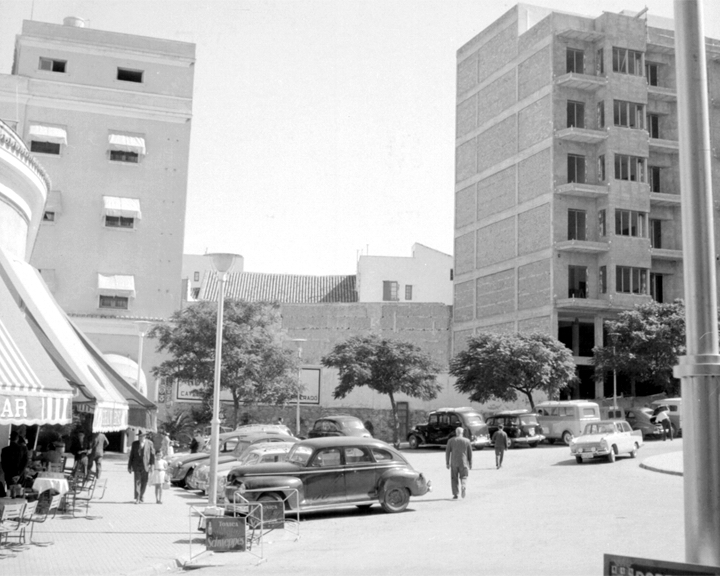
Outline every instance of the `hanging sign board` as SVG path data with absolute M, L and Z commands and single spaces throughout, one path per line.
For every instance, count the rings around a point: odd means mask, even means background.
M 206 520 L 206 544 L 207 550 L 219 552 L 246 551 L 246 529 L 245 518 L 240 518 L 222 517 L 216 518 L 208 517 Z

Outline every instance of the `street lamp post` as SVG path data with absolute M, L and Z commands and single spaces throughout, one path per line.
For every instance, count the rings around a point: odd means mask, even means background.
M 208 508 L 215 508 L 217 503 L 217 471 L 219 451 L 220 407 L 222 340 L 224 304 L 225 283 L 228 273 L 232 267 L 237 255 L 229 253 L 205 254 L 211 258 L 218 282 L 218 302 L 216 332 L 213 403 L 213 410 L 211 424 L 210 467 L 208 495 Z
M 141 383 L 144 341 L 144 338 L 148 330 L 152 323 L 148 321 L 136 321 L 135 323 L 138 328 L 139 336 L 139 342 L 137 359 L 137 376 L 136 387 L 143 395 L 147 396 L 147 388 L 143 391 Z M 157 401 L 157 394 L 155 399 Z
M 300 418 L 300 410 L 301 390 L 299 386 L 298 389 L 296 403 L 296 435 L 299 437 L 301 429 Z M 302 374 L 302 343 L 307 341 L 307 339 L 299 338 L 290 339 L 291 342 L 295 342 L 298 346 L 298 357 L 300 365 L 298 374 L 299 378 L 299 385 L 300 383 L 300 374 Z

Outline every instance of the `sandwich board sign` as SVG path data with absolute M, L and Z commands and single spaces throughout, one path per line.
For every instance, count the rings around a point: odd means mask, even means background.
M 246 527 L 245 518 L 219 517 L 208 517 L 206 520 L 206 544 L 207 550 L 219 552 L 242 552 L 246 550 Z

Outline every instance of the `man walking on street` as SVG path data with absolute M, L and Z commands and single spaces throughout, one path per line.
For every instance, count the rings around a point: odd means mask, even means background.
M 93 463 L 95 466 L 95 470 L 96 478 L 99 479 L 101 474 L 102 462 L 104 455 L 104 451 L 109 444 L 109 440 L 101 431 L 93 434 L 90 445 L 89 464 L 88 471 L 92 471 Z
M 499 469 L 502 465 L 504 454 L 508 447 L 508 438 L 507 434 L 504 430 L 502 424 L 500 424 L 492 439 L 494 444 L 496 461 L 496 468 Z
M 451 472 L 451 483 L 453 499 L 458 499 L 459 485 L 460 485 L 462 498 L 466 497 L 466 484 L 469 471 L 472 467 L 472 446 L 469 440 L 463 436 L 463 428 L 459 427 L 455 429 L 456 436 L 447 442 L 446 453 L 446 466 Z
M 132 443 L 128 464 L 128 472 L 134 474 L 134 498 L 136 504 L 144 502 L 144 495 L 147 485 L 150 472 L 154 464 L 155 459 L 152 443 L 147 440 L 143 431 L 141 429 L 138 433 L 138 439 Z

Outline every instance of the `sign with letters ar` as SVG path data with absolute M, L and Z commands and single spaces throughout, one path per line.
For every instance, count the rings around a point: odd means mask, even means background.
M 209 517 L 206 520 L 206 546 L 207 550 L 219 552 L 246 551 L 246 526 L 244 518 L 219 517 L 215 518 Z
M 604 576 L 720 576 L 720 567 L 715 567 L 684 563 L 679 563 L 632 557 L 604 554 Z

